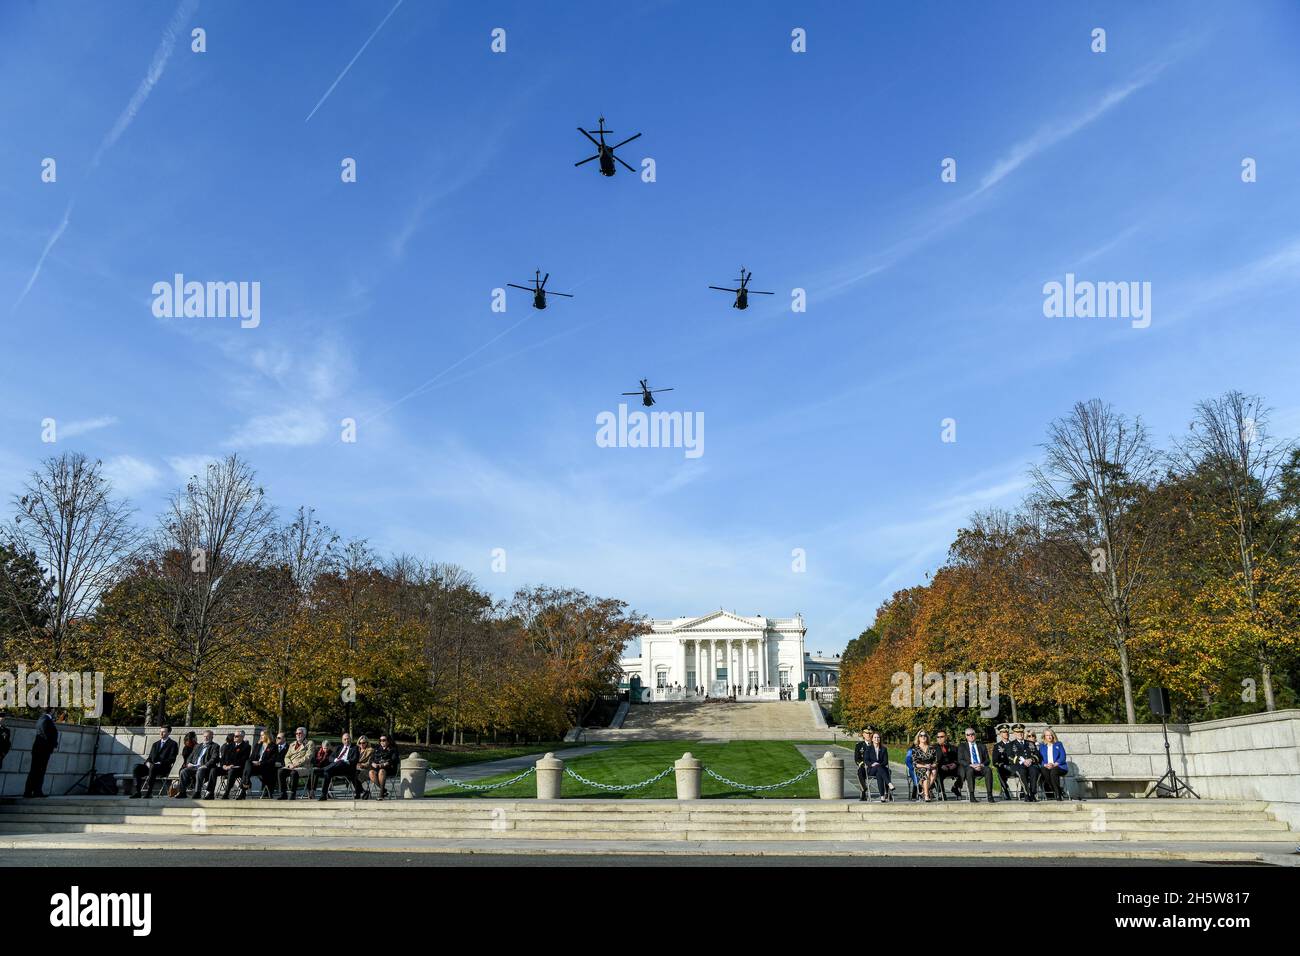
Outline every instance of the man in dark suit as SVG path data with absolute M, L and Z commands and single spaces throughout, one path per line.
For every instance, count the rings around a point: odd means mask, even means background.
M 239 730 L 234 732 L 234 741 L 223 748 L 218 774 L 213 775 L 213 785 L 215 789 L 215 777 L 220 774 L 226 777 L 226 788 L 222 799 L 228 799 L 237 781 L 242 780 L 246 767 L 251 757 L 251 748 L 245 740 L 243 731 Z M 243 798 L 243 790 L 239 796 Z M 209 798 L 214 794 L 210 791 Z
M 47 796 L 43 791 L 44 779 L 50 756 L 57 749 L 59 734 L 52 715 L 54 709 L 47 706 L 37 721 L 31 755 L 31 764 L 24 792 L 24 798 L 43 798 Z
M 993 789 L 993 773 L 989 761 L 988 751 L 984 744 L 978 741 L 976 731 L 968 726 L 965 731 L 965 742 L 957 745 L 959 767 L 962 777 L 968 788 L 970 802 L 977 802 L 975 786 L 977 776 L 984 779 L 988 803 L 994 802 Z
M 179 771 L 179 796 L 184 798 L 193 782 L 195 799 L 201 799 L 208 779 L 212 775 L 220 760 L 220 747 L 215 743 L 213 732 L 209 730 L 204 732 L 203 741 L 194 748 L 190 758 Z
M 939 755 L 937 776 L 936 781 L 943 797 L 944 780 L 951 777 L 956 780 L 951 792 L 952 796 L 960 798 L 962 781 L 957 749 L 954 743 L 949 741 L 945 730 L 939 730 L 936 735 L 936 742 Z
M 144 763 L 136 765 L 132 772 L 136 786 L 131 798 L 151 798 L 155 779 L 160 777 L 167 778 L 178 754 L 177 742 L 170 737 L 171 725 L 163 725 L 160 729 L 160 736 L 151 749 L 148 757 Z
M 322 794 L 317 798 L 320 802 L 328 799 L 332 779 L 336 776 L 344 776 L 356 787 L 356 767 L 359 757 L 358 748 L 352 743 L 349 733 L 344 733 L 341 738 L 341 743 L 331 756 L 331 760 L 324 769 Z

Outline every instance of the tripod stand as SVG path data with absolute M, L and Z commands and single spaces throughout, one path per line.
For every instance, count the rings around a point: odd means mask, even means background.
M 69 795 L 79 786 L 85 785 L 88 794 L 93 794 L 97 772 L 97 756 L 102 728 L 101 719 L 97 718 L 94 727 L 94 737 L 92 745 L 91 767 L 71 784 L 64 795 Z
M 1162 715 L 1162 727 L 1167 764 L 1167 769 L 1164 775 L 1156 782 L 1155 786 L 1148 796 L 1176 798 L 1182 796 L 1184 792 L 1199 800 L 1199 795 L 1184 781 L 1179 778 L 1174 769 L 1171 756 L 1166 717 Z

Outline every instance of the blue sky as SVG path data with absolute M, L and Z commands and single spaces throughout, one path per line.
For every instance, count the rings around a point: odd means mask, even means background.
M 165 499 L 209 456 L 245 453 L 280 508 L 314 505 L 325 522 L 380 549 L 459 563 L 501 596 L 529 582 L 576 586 L 662 617 L 728 610 L 807 618 L 810 651 L 838 652 L 895 589 L 924 581 L 971 510 L 1017 502 L 1050 420 L 1094 395 L 1145 419 L 1158 439 L 1181 432 L 1196 401 L 1235 387 L 1264 394 L 1282 431 L 1300 435 L 1295 296 L 1300 282 L 1300 6 L 1290 2 L 1089 4 L 930 2 L 509 4 L 358 0 L 322 3 L 10 2 L 0 5 L 0 490 L 7 498 L 43 456 L 73 448 L 100 457 L 149 524 Z M 597 447 L 596 420 L 644 377 L 670 391 L 661 408 L 704 413 L 705 451 Z M 261 325 L 248 330 L 232 319 L 153 317 L 151 287 L 179 272 L 191 279 L 261 282 Z M 1082 279 L 1152 283 L 1152 322 L 1044 317 L 1042 285 L 1070 272 Z M 645 134 L 622 151 L 631 163 L 653 157 L 658 181 L 599 176 L 577 129 L 604 115 L 619 135 Z M 574 297 L 537 314 L 513 291 L 505 314 L 490 311 L 492 290 L 540 269 Z M 739 313 L 707 285 L 727 283 L 743 262 L 775 296 Z M 357 443 L 339 441 L 342 418 L 358 419 Z M 357 159 L 358 182 L 340 182 L 342 158 Z M 1242 158 L 1258 161 L 1258 183 L 1241 182 Z M 60 423 L 57 444 L 40 441 L 45 417 Z M 192 28 L 207 30 L 207 53 L 190 52 Z M 1107 52 L 1090 52 L 1092 28 L 1107 30 Z M 957 182 L 940 182 L 943 158 L 957 159 Z M 43 158 L 57 159 L 58 182 L 41 182 Z M 794 287 L 807 289 L 807 312 L 789 310 Z M 807 53 L 790 51 L 793 28 L 807 30 Z M 495 27 L 506 29 L 507 53 L 489 51 Z M 956 419 L 957 442 L 941 442 L 941 420 Z M 506 572 L 491 571 L 492 549 L 506 549 Z M 805 549 L 806 572 L 792 572 L 792 549 Z

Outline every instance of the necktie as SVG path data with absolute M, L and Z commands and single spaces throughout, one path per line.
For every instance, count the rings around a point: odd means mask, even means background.
M 971 752 L 971 760 L 972 764 L 978 764 L 978 757 L 976 745 L 973 742 L 970 746 Z

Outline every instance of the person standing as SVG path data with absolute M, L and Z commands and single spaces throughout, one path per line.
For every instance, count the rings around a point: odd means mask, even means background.
M 51 754 L 57 750 L 59 735 L 53 716 L 53 708 L 46 707 L 37 721 L 31 754 L 31 764 L 24 792 L 24 798 L 44 798 L 48 795 L 43 792 L 44 779 Z

